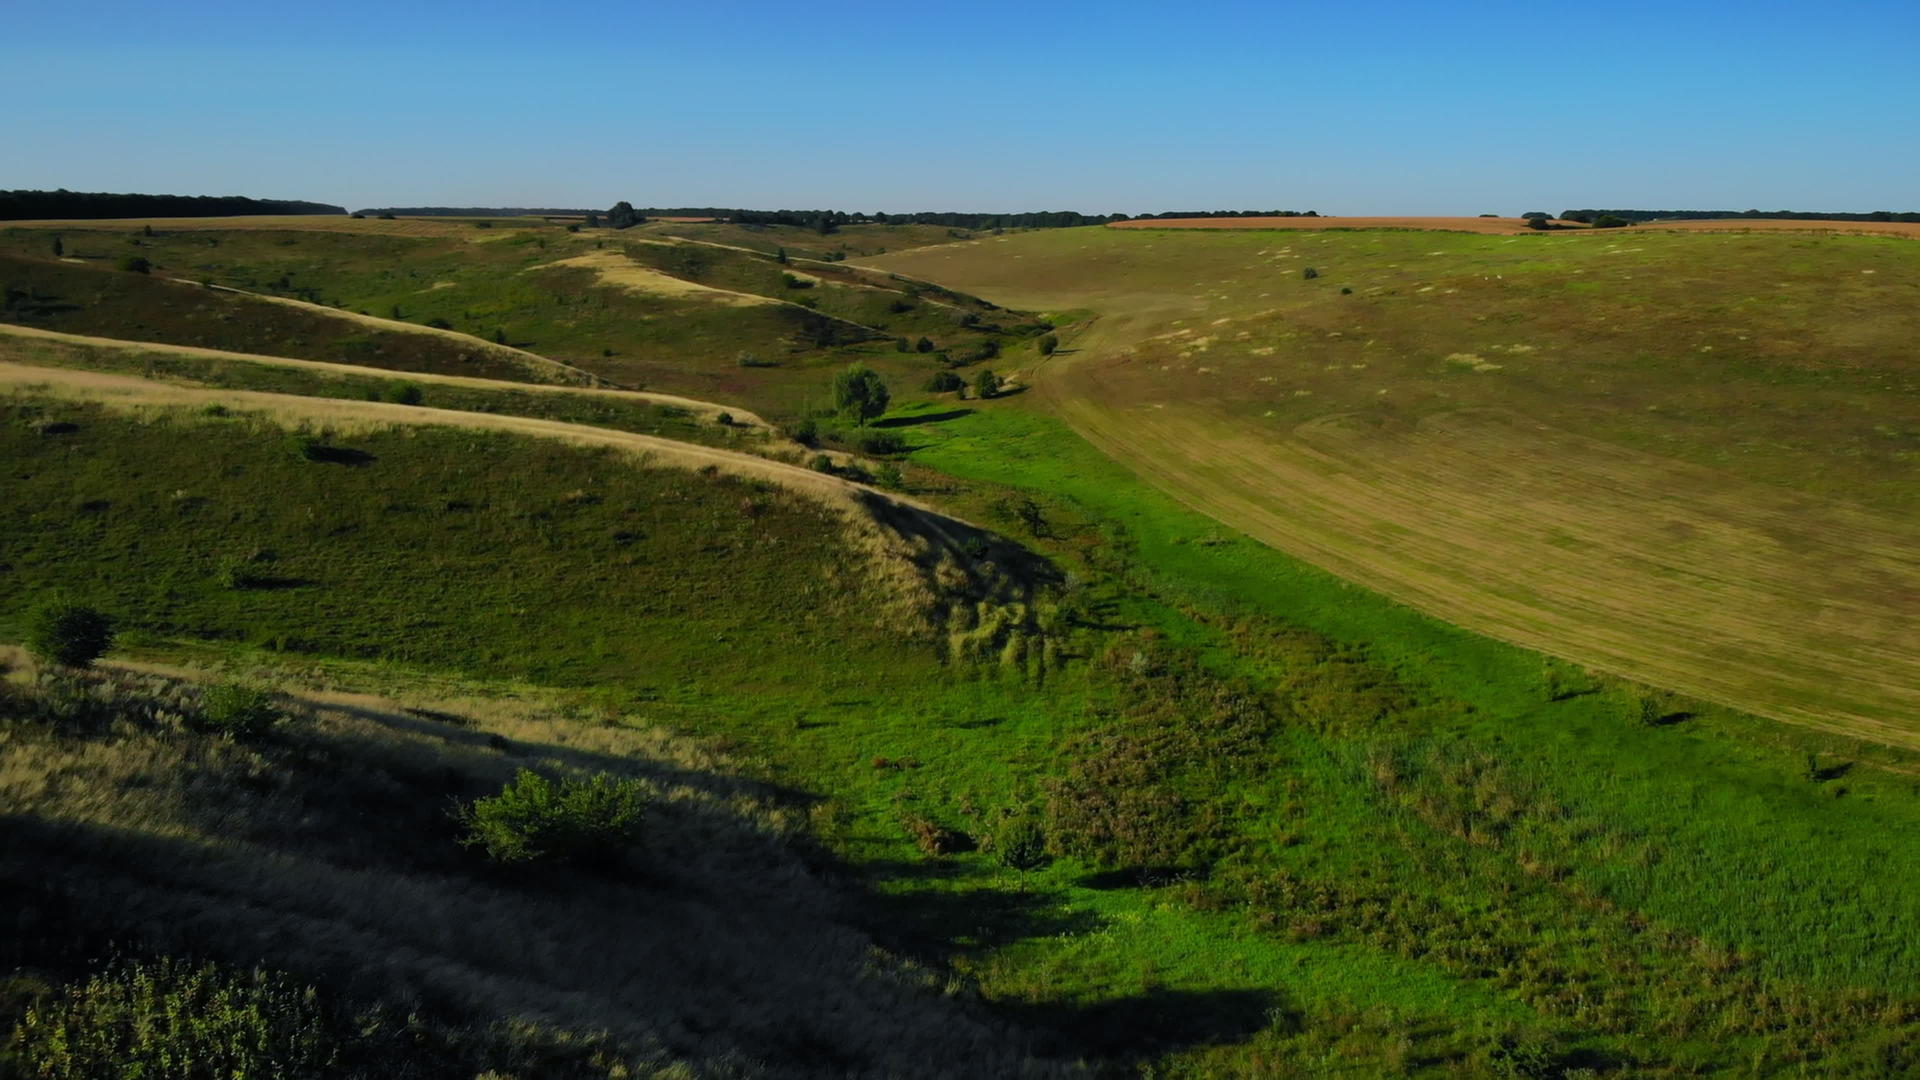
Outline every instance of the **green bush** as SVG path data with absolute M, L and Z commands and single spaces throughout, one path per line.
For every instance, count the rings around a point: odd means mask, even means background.
M 1320 276 L 1318 269 L 1311 267 L 1305 267 L 1302 272 L 1303 279 L 1312 280 Z
M 1038 349 L 1041 356 L 1050 356 L 1055 352 L 1058 346 L 1058 338 L 1056 334 L 1048 333 L 1038 339 Z
M 964 380 L 950 370 L 943 370 L 932 375 L 925 385 L 925 389 L 930 392 L 939 393 L 953 392 L 961 389 L 965 386 Z
M 268 972 L 231 973 L 209 964 L 196 968 L 165 958 L 155 963 L 121 962 L 28 1008 L 7 1039 L 7 1057 L 27 1075 L 42 1080 L 97 1080 L 104 1077 L 181 1078 L 279 1078 L 332 1076 L 340 1061 L 340 1037 L 313 990 Z
M 903 453 L 909 448 L 903 436 L 891 431 L 864 430 L 859 432 L 854 441 L 856 446 L 864 453 L 872 455 L 886 455 Z
M 885 412 L 890 402 L 890 391 L 879 374 L 861 363 L 855 363 L 836 375 L 833 384 L 834 403 L 837 411 L 852 417 L 861 425 Z
M 273 694 L 264 689 L 235 683 L 210 686 L 203 694 L 197 727 L 232 738 L 252 738 L 263 734 L 284 717 L 276 705 Z
M 395 384 L 388 389 L 385 396 L 386 400 L 392 403 L 413 406 L 421 405 L 424 400 L 424 389 L 417 384 L 405 382 Z
M 796 442 L 802 445 L 811 447 L 817 445 L 819 438 L 819 433 L 817 421 L 810 417 L 802 420 L 789 430 L 790 437 Z
M 984 399 L 994 397 L 1001 391 L 1003 384 L 1001 379 L 992 370 L 982 370 L 974 377 L 974 389 L 978 397 Z
M 993 855 L 1003 866 L 1020 871 L 1029 871 L 1045 865 L 1049 860 L 1044 829 L 1039 819 L 1033 814 L 1019 814 L 1006 819 L 992 837 Z
M 150 274 L 152 267 L 151 262 L 143 256 L 129 255 L 121 258 L 118 263 L 118 270 L 143 274 Z
M 56 602 L 42 607 L 31 616 L 28 640 L 29 650 L 40 659 L 67 667 L 86 668 L 110 648 L 114 638 L 111 620 L 101 612 L 85 606 Z
M 536 772 L 524 769 L 497 795 L 479 799 L 459 810 L 457 816 L 468 831 L 461 843 L 482 849 L 492 861 L 508 864 L 552 862 L 605 866 L 638 841 L 649 798 L 641 782 L 597 774 L 591 780 L 565 779 L 556 784 Z
M 1614 215 L 1602 214 L 1592 220 L 1592 227 L 1596 229 L 1618 228 L 1627 226 L 1631 224 L 1630 220 Z
M 922 336 L 916 342 L 914 347 L 916 352 L 923 353 L 928 353 L 934 351 L 934 344 L 929 338 Z

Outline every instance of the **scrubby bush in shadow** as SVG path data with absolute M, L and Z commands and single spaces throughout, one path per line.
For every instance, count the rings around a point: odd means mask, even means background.
M 207 688 L 202 697 L 201 708 L 195 726 L 230 738 L 243 739 L 257 737 L 269 730 L 284 717 L 272 693 L 264 689 L 235 683 L 226 683 Z
M 53 602 L 38 609 L 31 618 L 28 641 L 30 651 L 42 660 L 72 668 L 87 668 L 111 647 L 114 637 L 112 622 L 106 615 L 90 607 L 62 602 Z
M 962 390 L 966 384 L 962 378 L 950 370 L 943 370 L 932 375 L 925 384 L 925 388 L 928 392 L 939 393 L 944 393 Z
M 461 841 L 464 845 L 481 849 L 489 859 L 501 864 L 561 863 L 585 866 L 607 866 L 639 842 L 649 796 L 644 784 L 632 779 L 618 779 L 601 772 L 586 781 L 567 777 L 557 784 L 533 770 L 522 769 L 497 795 L 481 798 L 459 808 L 455 816 L 467 830 Z
M 157 962 L 120 962 L 28 1008 L 7 1042 L 6 1054 L 26 1075 L 47 1080 L 96 1080 L 103 1077 L 207 1078 L 222 1077 L 315 1077 L 334 1074 L 341 1062 L 341 1043 L 352 1036 L 322 1006 L 315 992 L 283 976 L 260 971 L 230 972 L 210 964 L 194 967 L 165 957 Z

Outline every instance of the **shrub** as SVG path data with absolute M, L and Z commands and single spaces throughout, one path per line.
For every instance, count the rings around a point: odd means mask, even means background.
M 914 347 L 916 351 L 923 354 L 932 352 L 934 348 L 934 344 L 929 338 L 922 336 L 917 341 Z
M 904 453 L 908 448 L 905 439 L 895 432 L 866 430 L 859 433 L 855 443 L 862 452 L 874 455 L 882 455 Z
M 1530 229 L 1543 231 L 1550 228 L 1548 220 L 1544 217 L 1529 217 L 1527 220 L 1527 225 Z
M 728 412 L 722 411 L 716 415 L 716 422 L 719 426 L 731 428 L 735 422 L 734 417 Z
M 507 339 L 503 329 L 497 328 L 493 334 L 492 339 L 495 344 L 502 345 L 507 345 Z
M 1627 226 L 1631 224 L 1627 219 L 1615 215 L 1603 214 L 1593 219 L 1592 227 L 1596 229 L 1617 228 Z
M 893 490 L 898 490 L 904 487 L 904 475 L 897 465 L 891 462 L 881 462 L 875 469 L 873 473 L 874 482 L 879 486 Z
M 381 213 L 377 215 L 377 220 L 395 220 L 395 215 L 391 213 Z
M 314 993 L 281 975 L 264 972 L 230 973 L 210 964 L 195 968 L 167 958 L 153 963 L 121 962 L 28 1008 L 11 1035 L 8 1049 L 29 1076 L 54 1080 L 84 1080 L 101 1077 L 297 1077 L 330 1075 L 338 1063 L 341 1037 Z
M 963 389 L 966 383 L 956 374 L 949 370 L 942 370 L 930 377 L 925 385 L 927 391 L 937 393 L 944 393 Z
M 818 425 L 816 420 L 810 417 L 802 420 L 789 431 L 790 437 L 796 442 L 809 447 L 816 445 L 819 438 Z
M 420 405 L 424 400 L 424 391 L 419 385 L 408 382 L 402 382 L 389 387 L 385 395 L 387 401 L 393 403 L 412 406 Z
M 1546 220 L 1550 219 L 1551 215 L 1545 212 L 1535 211 L 1532 211 L 1521 214 L 1521 218 L 1528 220 Z
M 736 365 L 743 368 L 770 368 L 778 366 L 778 362 L 764 359 L 749 351 L 742 351 L 736 355 Z
M 1056 334 L 1048 333 L 1038 339 L 1037 346 L 1041 356 L 1050 356 L 1055 352 L 1058 346 L 1058 338 Z
M 588 780 L 564 779 L 557 784 L 532 770 L 523 769 L 498 795 L 480 798 L 458 810 L 456 817 L 468 830 L 461 843 L 482 849 L 492 861 L 507 864 L 547 862 L 593 865 L 607 865 L 638 842 L 649 797 L 638 780 L 618 779 L 602 772 Z
M 974 379 L 974 389 L 977 395 L 982 399 L 994 397 L 1000 392 L 1003 384 L 1001 378 L 989 369 L 978 372 Z
M 222 588 L 238 591 L 260 588 L 270 583 L 269 579 L 256 570 L 257 564 L 267 560 L 255 555 L 243 556 L 229 556 L 221 560 L 216 569 L 215 580 Z
M 833 475 L 836 471 L 833 461 L 829 455 L 822 453 L 814 456 L 809 462 L 809 468 L 817 472 Z
M 958 327 L 966 328 L 975 326 L 979 321 L 978 314 L 962 310 L 953 312 L 951 319 L 952 323 Z
M 87 668 L 111 647 L 114 637 L 111 620 L 99 611 L 80 605 L 56 602 L 42 607 L 32 615 L 28 643 L 30 651 L 40 659 L 68 667 Z
M 992 836 L 993 855 L 1003 866 L 1020 871 L 1029 871 L 1045 865 L 1049 860 L 1044 829 L 1038 817 L 1028 812 L 1008 817 Z
M 894 348 L 896 352 L 903 353 L 910 352 L 912 348 L 906 337 L 896 337 L 894 340 Z
M 121 257 L 118 263 L 118 268 L 123 271 L 145 274 L 150 274 L 152 267 L 151 262 L 143 256 L 135 255 Z
M 230 738 L 243 739 L 262 735 L 282 719 L 284 715 L 275 703 L 273 694 L 265 689 L 233 683 L 211 686 L 203 693 L 198 727 Z
M 1320 276 L 1318 269 L 1311 267 L 1305 267 L 1302 272 L 1303 279 L 1310 280 L 1315 279 Z

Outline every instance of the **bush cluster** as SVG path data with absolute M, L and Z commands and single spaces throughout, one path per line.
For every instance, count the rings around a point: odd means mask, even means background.
M 480 798 L 459 808 L 455 815 L 467 831 L 461 843 L 481 849 L 489 859 L 502 864 L 562 863 L 586 866 L 608 866 L 638 842 L 650 795 L 639 781 L 598 774 L 587 780 L 567 778 L 557 783 L 534 771 L 524 769 L 496 795 Z

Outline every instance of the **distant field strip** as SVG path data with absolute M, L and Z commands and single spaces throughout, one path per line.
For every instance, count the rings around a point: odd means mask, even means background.
M 1409 431 L 1358 430 L 1331 416 L 1280 434 L 1227 420 L 1219 410 L 1125 406 L 1106 400 L 1092 365 L 1054 364 L 1040 381 L 1047 398 L 1083 435 L 1179 500 L 1262 540 L 1442 618 L 1493 636 L 1775 718 L 1909 746 L 1920 746 L 1920 545 L 1913 523 L 1740 481 L 1730 476 L 1560 432 L 1518 417 L 1494 413 L 1440 415 Z
M 1401 229 L 1467 232 L 1501 235 L 1529 232 L 1525 219 L 1515 218 L 1442 217 L 1335 217 L 1331 216 L 1293 217 L 1262 216 L 1234 218 L 1187 218 L 1141 219 L 1112 222 L 1105 227 L 1117 229 L 1314 230 L 1345 229 Z
M 766 421 L 747 409 L 661 393 L 547 383 L 524 383 L 478 377 L 398 371 L 389 369 L 168 344 L 79 335 L 0 323 L 0 358 L 32 363 L 33 357 L 9 356 L 8 340 L 44 342 L 82 350 L 105 348 L 138 353 L 151 353 L 292 368 L 342 375 L 377 377 L 426 385 L 456 386 L 470 389 L 605 397 L 609 399 L 639 401 L 683 408 L 708 418 L 727 412 L 737 425 L 769 427 Z

